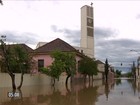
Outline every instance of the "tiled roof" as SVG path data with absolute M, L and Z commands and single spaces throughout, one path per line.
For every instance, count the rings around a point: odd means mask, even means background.
M 104 64 L 102 61 L 98 60 L 96 60 L 97 64 Z
M 25 44 L 9 44 L 11 45 L 6 45 L 6 48 L 12 48 L 17 45 L 18 45 L 26 51 L 30 53 L 34 52 L 33 51 L 33 49 L 29 47 Z M 1 49 L 0 47 L 0 51 L 1 53 Z
M 58 38 L 54 40 L 48 43 L 47 43 L 44 45 L 36 49 L 35 50 L 36 53 L 44 53 L 51 52 L 57 50 L 61 51 L 65 51 L 70 52 L 68 51 L 72 52 L 70 51 L 76 51 L 76 49 L 64 41 Z
M 28 52 L 30 52 L 30 53 L 34 51 L 34 50 L 25 44 L 17 44 L 19 45 Z

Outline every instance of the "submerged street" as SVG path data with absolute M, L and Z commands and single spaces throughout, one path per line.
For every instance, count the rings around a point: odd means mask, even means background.
M 16 91 L 16 93 L 19 93 L 19 97 L 18 95 L 15 97 L 10 97 L 8 96 L 8 92 L 12 92 L 11 89 L 12 88 L 0 88 L 0 105 L 46 105 L 139 105 L 140 103 L 140 83 L 133 81 L 135 80 L 127 79 L 116 79 L 116 80 L 110 83 L 106 84 L 102 83 L 104 82 L 100 80 L 94 80 L 93 84 L 88 84 L 88 83 L 83 85 L 83 84 L 78 83 L 72 86 L 68 86 L 67 90 L 65 86 L 62 86 L 64 85 L 58 87 L 58 86 L 53 87 L 44 85 L 42 86 L 24 86 L 20 91 Z
M 135 83 L 135 81 L 130 79 L 131 80 L 124 79 L 120 80 L 118 79 L 115 84 L 114 87 L 111 87 L 113 88 L 109 90 L 108 95 L 105 95 L 105 94 L 98 97 L 98 101 L 94 103 L 96 104 L 94 105 L 139 105 L 140 103 L 140 87 L 137 86 L 138 83 Z M 139 84 L 140 86 L 140 83 Z

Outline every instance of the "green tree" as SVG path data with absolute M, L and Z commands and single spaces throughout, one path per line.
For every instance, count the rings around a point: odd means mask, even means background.
M 132 72 L 128 72 L 127 74 L 126 72 L 126 77 L 130 78 L 131 76 L 132 78 Z
M 93 75 L 97 75 L 97 73 L 98 71 L 96 62 L 92 59 L 86 56 L 84 58 L 79 61 L 79 65 L 78 70 L 81 74 L 85 75 L 85 78 L 88 74 L 89 78 L 89 82 L 90 80 L 90 76 L 94 77 L 93 76 Z
M 9 56 L 11 56 L 8 58 L 12 58 L 10 60 L 10 64 L 12 69 L 10 69 L 14 72 L 12 73 L 21 73 L 21 78 L 20 85 L 18 87 L 19 90 L 22 86 L 23 82 L 23 76 L 25 73 L 29 73 L 31 68 L 32 62 L 32 56 L 19 45 L 15 45 L 14 48 L 10 49 L 10 51 L 11 51 Z
M 0 62 L 4 64 L 0 64 L 4 66 L 5 70 L 2 70 L 6 72 L 10 75 L 10 76 L 12 80 L 12 87 L 14 91 L 16 89 L 15 78 L 15 73 L 21 73 L 21 81 L 19 87 L 18 85 L 18 89 L 20 89 L 23 83 L 23 77 L 24 73 L 25 73 L 29 72 L 31 65 L 31 61 L 32 59 L 28 52 L 19 45 L 6 45 L 1 39 L 1 43 L 2 59 L 0 60 L 4 60 Z
M 1 47 L 2 55 L 2 59 L 1 59 L 3 64 L 0 65 L 3 65 L 5 67 L 5 71 L 10 75 L 12 82 L 12 87 L 14 91 L 16 88 L 15 79 L 15 75 L 12 71 L 10 65 L 10 61 L 8 55 L 9 57 L 9 50 L 6 49 L 6 45 L 3 41 L 2 39 L 1 41 Z
M 105 64 L 105 72 L 106 82 L 108 82 L 108 76 L 109 68 L 108 59 L 106 59 Z
M 51 66 L 50 64 L 50 66 L 46 68 L 42 68 L 41 71 L 46 74 L 52 77 L 53 79 L 53 85 L 52 83 L 53 87 L 55 83 L 55 79 L 59 79 L 59 77 L 64 70 L 64 62 L 62 60 L 62 54 L 60 52 L 56 51 L 57 52 L 53 52 L 52 55 L 51 55 L 54 60 L 52 64 Z
M 75 53 L 69 52 L 55 51 L 52 53 L 52 57 L 54 58 L 54 63 L 58 62 L 62 64 L 61 65 L 60 67 L 59 65 L 60 69 L 64 69 L 60 71 L 62 72 L 66 72 L 67 76 L 65 84 L 66 84 L 67 87 L 68 80 L 70 77 L 74 75 L 76 68 L 76 66 Z
M 117 79 L 119 77 L 121 77 L 121 72 L 123 71 L 119 70 L 116 70 L 115 74 L 116 72 L 116 75 Z
M 41 71 L 46 74 L 52 77 L 53 77 L 54 81 L 55 84 L 55 79 L 59 79 L 59 75 L 60 76 L 62 72 L 66 72 L 67 73 L 66 84 L 66 86 L 69 78 L 70 77 L 75 73 L 76 65 L 75 54 L 70 52 L 65 52 L 57 51 L 53 51 L 51 55 L 54 60 L 52 64 L 52 65 L 47 68 L 43 68 Z
M 67 87 L 67 84 L 70 77 L 74 75 L 76 71 L 76 62 L 75 53 L 72 53 L 68 52 L 63 54 L 65 55 L 63 57 L 65 58 L 63 58 L 65 65 L 64 64 L 64 69 L 67 74 L 66 83 L 65 83 Z

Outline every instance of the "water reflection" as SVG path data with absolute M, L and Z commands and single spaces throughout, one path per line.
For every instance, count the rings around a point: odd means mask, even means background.
M 121 85 L 121 79 L 116 79 L 115 81 L 116 85 Z
M 98 95 L 97 91 L 98 87 L 96 86 L 94 87 L 90 86 L 92 87 L 85 88 L 79 91 L 78 94 L 78 105 L 94 105 L 94 103 L 97 99 L 97 95 Z M 86 97 L 86 98 L 85 99 L 85 97 Z
M 13 97 L 11 98 L 6 95 L 8 94 L 6 93 L 11 92 L 11 88 L 0 88 L 0 105 L 44 105 L 90 105 L 124 105 L 124 103 L 128 105 L 138 105 L 140 102 L 140 98 L 139 94 L 140 90 L 140 82 L 138 81 L 122 79 L 118 80 L 113 81 L 115 82 L 109 83 L 105 83 L 102 81 L 98 80 L 93 82 L 93 84 L 75 84 L 71 86 L 69 86 L 66 90 L 65 85 L 57 86 L 53 87 L 45 85 L 43 86 L 27 86 L 22 88 L 22 90 L 19 90 L 15 91 L 20 93 L 20 97 Z
M 108 96 L 110 91 L 109 90 L 109 84 L 107 83 L 105 83 L 105 90 L 106 100 L 108 100 Z

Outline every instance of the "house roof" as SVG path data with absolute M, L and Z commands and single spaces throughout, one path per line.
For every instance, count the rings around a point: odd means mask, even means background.
M 76 49 L 64 41 L 58 38 L 54 40 L 48 43 L 47 43 L 44 45 L 36 49 L 35 48 L 35 52 L 40 53 L 44 53 L 51 52 L 56 50 L 70 52 L 68 51 L 72 52 L 75 51 L 73 52 L 78 51 Z
M 32 53 L 34 50 L 25 44 L 17 44 L 19 45 L 28 52 Z
M 33 49 L 29 47 L 25 44 L 9 44 L 11 45 L 6 45 L 6 48 L 12 48 L 17 45 L 18 45 L 26 51 L 30 53 L 34 52 L 33 51 Z M 0 49 L 0 54 L 2 51 L 0 47 Z
M 104 64 L 102 61 L 98 60 L 96 60 L 97 64 Z

